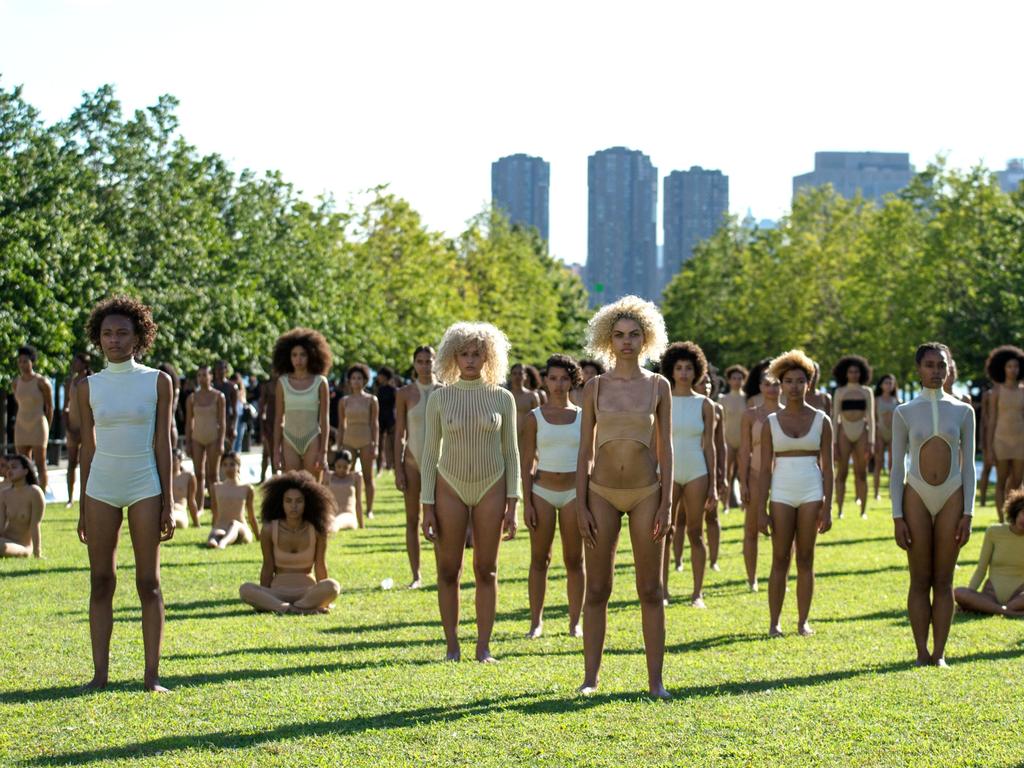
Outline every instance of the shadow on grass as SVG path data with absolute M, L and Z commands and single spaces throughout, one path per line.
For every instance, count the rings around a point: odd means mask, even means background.
M 575 694 L 557 697 L 540 697 L 526 694 L 472 701 L 465 704 L 415 708 L 386 714 L 287 724 L 258 733 L 220 732 L 163 737 L 130 743 L 117 747 L 67 752 L 51 756 L 42 756 L 26 761 L 27 765 L 80 765 L 103 761 L 147 758 L 183 750 L 209 751 L 199 745 L 216 744 L 216 751 L 249 748 L 269 743 L 294 739 L 351 735 L 376 730 L 411 728 L 426 724 L 451 723 L 478 716 L 492 717 L 503 714 L 546 715 L 580 712 L 615 703 L 640 701 L 647 698 L 637 693 L 614 693 L 583 697 Z M 910 671 L 913 664 L 909 661 L 893 664 L 771 679 L 735 681 L 675 689 L 676 702 L 709 697 L 754 694 L 785 688 L 799 688 L 833 683 L 865 676 Z M 244 670 L 178 679 L 178 683 L 185 685 L 191 682 L 215 682 L 219 679 L 238 679 L 329 671 L 341 665 L 311 666 L 280 670 Z M 957 662 L 992 661 L 1018 657 L 1020 651 L 1010 649 L 966 655 L 952 660 Z M 11 698 L 11 694 L 4 694 L 0 701 L 40 700 Z M 57 699 L 65 689 L 48 689 L 58 692 Z M 20 692 L 31 696 L 35 692 Z
M 834 547 L 863 544 L 867 543 L 888 542 L 892 541 L 892 536 L 883 536 L 879 537 L 869 537 L 845 539 L 819 539 L 816 544 L 816 547 Z

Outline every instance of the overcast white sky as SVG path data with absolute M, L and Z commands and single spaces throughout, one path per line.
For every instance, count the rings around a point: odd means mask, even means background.
M 757 218 L 776 218 L 788 209 L 792 176 L 812 169 L 815 150 L 908 151 L 919 168 L 941 151 L 957 167 L 983 162 L 1001 170 L 1009 157 L 1024 156 L 1024 100 L 1021 95 L 1023 3 L 1017 2 L 679 2 L 443 2 L 288 2 L 0 0 L 0 86 L 25 85 L 25 96 L 51 122 L 66 115 L 86 92 L 111 82 L 127 108 L 148 106 L 163 92 L 179 97 L 182 133 L 202 151 L 224 154 L 236 168 L 278 169 L 309 196 L 329 190 L 341 201 L 385 181 L 419 210 L 429 225 L 453 233 L 490 198 L 490 163 L 502 155 L 526 151 L 551 162 L 551 249 L 567 262 L 586 260 L 587 155 L 621 144 L 648 153 L 662 174 L 696 165 L 723 170 L 730 178 L 731 209 L 742 216 L 750 207 Z

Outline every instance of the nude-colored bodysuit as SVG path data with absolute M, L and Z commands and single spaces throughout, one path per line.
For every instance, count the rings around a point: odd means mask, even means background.
M 334 497 L 338 507 L 338 511 L 333 520 L 330 527 L 332 531 L 347 529 L 354 529 L 358 527 L 358 520 L 356 512 L 357 490 L 359 479 L 356 475 L 350 474 L 345 480 L 340 480 L 332 474 L 330 478 L 329 489 Z
M 368 398 L 357 398 L 351 395 L 346 397 L 345 408 L 345 418 L 343 442 L 345 447 L 357 451 L 369 445 L 372 440 L 372 433 L 370 419 L 372 401 Z M 366 400 L 366 408 L 356 408 L 351 405 L 357 400 Z
M 200 405 L 198 400 L 193 400 L 192 410 L 193 414 L 193 419 L 192 440 L 202 446 L 211 446 L 218 443 L 219 428 L 218 423 L 220 404 L 220 398 L 214 396 L 214 401 L 207 405 Z
M 729 448 L 735 450 L 739 448 L 741 440 L 741 425 L 743 414 L 747 407 L 747 400 L 744 394 L 730 392 L 719 397 L 719 403 L 723 406 L 724 429 L 726 443 Z
M 1000 386 L 996 400 L 997 415 L 996 426 L 993 436 L 993 449 L 997 460 L 1024 460 L 1024 387 L 1009 388 L 1005 386 Z
M 216 496 L 218 512 L 218 517 L 214 524 L 215 528 L 225 528 L 232 522 L 239 522 L 245 525 L 244 509 L 249 492 L 250 486 L 246 484 L 233 485 L 226 483 L 214 483 L 213 492 Z
M 406 417 L 407 440 L 406 445 L 407 453 L 413 458 L 413 463 L 419 466 L 425 437 L 425 422 L 428 398 L 441 386 L 437 384 L 425 386 L 416 382 L 416 386 L 419 393 L 419 399 L 414 406 L 407 408 Z
M 19 378 L 15 380 L 14 394 L 18 407 L 15 423 L 15 446 L 46 446 L 48 442 L 49 424 L 45 414 L 44 394 L 36 378 L 28 381 Z

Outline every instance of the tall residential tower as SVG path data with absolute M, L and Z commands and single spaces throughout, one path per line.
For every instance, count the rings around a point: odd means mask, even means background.
M 516 154 L 501 158 L 492 163 L 491 173 L 492 205 L 504 211 L 512 223 L 536 228 L 545 241 L 549 236 L 549 206 L 550 164 L 541 158 L 522 154 Z
M 793 177 L 793 193 L 795 198 L 801 187 L 818 186 L 830 183 L 841 196 L 852 199 L 858 192 L 866 199 L 880 202 L 884 194 L 897 192 L 909 184 L 914 172 L 907 153 L 859 152 L 815 152 L 815 171 Z
M 664 178 L 664 195 L 663 224 L 664 228 L 663 285 L 667 283 L 691 257 L 695 246 L 700 242 L 712 236 L 724 222 L 729 208 L 729 179 L 720 170 L 706 170 L 698 166 L 693 166 L 687 171 L 674 171 Z

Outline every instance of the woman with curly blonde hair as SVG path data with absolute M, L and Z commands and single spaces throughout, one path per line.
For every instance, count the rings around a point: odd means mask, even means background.
M 446 660 L 457 661 L 462 657 L 458 637 L 460 584 L 467 532 L 471 520 L 474 533 L 473 563 L 476 585 L 477 640 L 476 659 L 481 662 L 493 662 L 489 644 L 495 618 L 497 595 L 497 557 L 503 529 L 511 540 L 517 529 L 516 504 L 519 497 L 520 461 L 517 444 L 516 406 L 511 393 L 501 387 L 507 372 L 509 343 L 504 333 L 491 324 L 461 322 L 447 328 L 438 350 L 435 372 L 443 387 L 434 391 L 427 401 L 421 472 L 422 529 L 426 538 L 434 544 L 438 578 L 438 600 L 447 646 Z
M 607 607 L 612 588 L 615 555 L 624 512 L 627 516 L 634 556 L 651 696 L 668 698 L 662 679 L 665 637 L 664 593 L 662 575 L 663 540 L 670 530 L 673 477 L 673 454 L 671 438 L 672 399 L 667 380 L 640 367 L 647 359 L 660 357 L 667 345 L 664 321 L 655 304 L 631 295 L 599 309 L 588 325 L 588 352 L 609 364 L 609 371 L 590 380 L 584 387 L 580 448 L 577 466 L 577 513 L 581 534 L 591 552 L 585 556 L 586 582 L 584 633 L 585 675 L 580 691 L 587 694 L 597 690 L 606 629 Z
M 833 488 L 833 466 L 832 427 L 829 417 L 806 403 L 805 399 L 814 375 L 814 362 L 801 350 L 791 350 L 774 359 L 768 371 L 771 377 L 780 382 L 786 405 L 768 415 L 761 441 L 759 484 L 755 506 L 758 511 L 760 531 L 772 537 L 773 556 L 769 584 L 770 637 L 782 637 L 780 620 L 790 563 L 795 542 L 797 570 L 798 633 L 803 636 L 814 634 L 808 622 L 814 587 L 814 552 L 817 536 L 831 529 L 831 507 Z
M 296 328 L 280 336 L 274 346 L 272 361 L 274 370 L 278 377 L 275 399 L 274 430 L 275 470 L 292 471 L 304 469 L 319 478 L 325 466 L 329 436 L 329 387 L 324 373 L 331 367 L 331 351 L 326 339 L 317 331 L 304 328 Z

